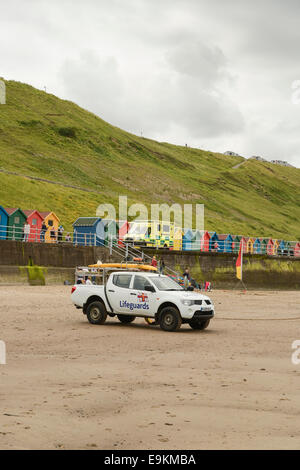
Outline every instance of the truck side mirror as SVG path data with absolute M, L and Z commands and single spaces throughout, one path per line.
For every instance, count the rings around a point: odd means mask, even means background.
M 146 285 L 145 287 L 145 291 L 150 292 L 156 292 L 155 288 L 153 287 L 155 286 L 150 285 Z

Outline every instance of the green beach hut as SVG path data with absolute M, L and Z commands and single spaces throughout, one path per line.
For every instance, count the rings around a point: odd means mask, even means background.
M 10 240 L 22 240 L 23 238 L 23 228 L 25 221 L 26 223 L 27 218 L 23 211 L 21 209 L 17 208 L 5 208 L 6 213 L 8 214 L 7 231 L 7 239 Z

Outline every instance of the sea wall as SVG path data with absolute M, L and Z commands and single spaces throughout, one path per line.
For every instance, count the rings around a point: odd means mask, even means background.
M 117 255 L 110 256 L 108 248 L 100 247 L 76 247 L 65 244 L 54 244 L 26 243 L 0 240 L 0 284 L 61 284 L 65 281 L 72 283 L 74 279 L 74 267 L 79 266 L 84 266 L 95 263 L 99 260 L 106 262 L 110 261 L 117 262 L 121 261 Z M 211 281 L 214 288 L 234 288 L 238 283 L 235 274 L 235 266 L 237 255 L 231 254 L 204 253 L 200 252 L 179 252 L 164 250 L 148 250 L 147 254 L 151 256 L 156 255 L 158 259 L 163 257 L 166 265 L 181 274 L 188 265 L 193 276 L 198 282 Z M 243 279 L 246 286 L 251 289 L 300 289 L 300 259 L 289 259 L 281 257 L 268 257 L 264 255 L 245 255 L 243 266 Z

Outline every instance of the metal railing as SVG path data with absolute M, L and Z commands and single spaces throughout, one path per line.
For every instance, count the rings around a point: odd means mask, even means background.
M 147 264 L 147 263 L 151 264 L 153 257 L 148 255 L 142 250 L 140 250 L 134 247 L 130 247 L 128 244 L 124 244 L 119 240 L 110 240 L 109 245 L 109 249 L 113 252 L 117 254 L 123 255 L 125 260 L 130 261 L 134 261 L 135 259 L 139 259 L 143 261 Z M 158 258 L 157 263 L 158 270 L 164 273 L 164 274 L 168 274 L 176 277 L 178 276 L 178 272 L 165 265 L 163 266 L 160 265 L 161 262 Z
M 126 257 L 141 258 L 146 262 L 151 262 L 152 258 L 146 251 L 156 249 L 159 254 L 161 248 L 172 250 L 176 249 L 175 246 L 167 247 L 162 247 L 158 245 L 149 245 L 149 243 L 141 240 L 137 242 L 132 241 L 128 243 L 123 239 L 102 240 L 94 233 L 83 233 L 62 231 L 49 227 L 46 231 L 30 226 L 30 229 L 26 231 L 22 227 L 14 225 L 10 226 L 0 225 L 0 240 L 11 240 L 35 243 L 64 243 L 71 244 L 75 246 L 104 246 L 111 250 L 111 252 L 125 259 Z M 218 253 L 239 254 L 241 240 L 243 240 L 243 253 L 252 255 L 261 254 L 273 257 L 280 256 L 291 258 L 300 258 L 300 242 L 296 241 L 288 241 L 258 237 L 254 237 L 232 236 L 232 239 L 226 239 L 224 235 L 219 235 L 214 239 L 214 233 L 210 232 L 212 238 L 206 239 L 202 238 L 187 240 L 183 237 L 179 245 L 179 251 L 198 251 L 210 253 Z M 177 274 L 169 268 L 164 268 L 170 272 Z
M 73 234 L 63 231 L 58 230 L 50 227 L 46 230 L 30 226 L 28 230 L 23 227 L 16 225 L 10 225 L 8 226 L 0 225 L 0 240 L 21 241 L 35 243 L 56 243 L 58 242 L 73 243 Z

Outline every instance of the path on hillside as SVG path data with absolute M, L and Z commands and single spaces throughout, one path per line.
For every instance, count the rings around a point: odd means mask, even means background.
M 64 187 L 66 188 L 70 188 L 81 191 L 92 193 L 101 194 L 99 191 L 94 190 L 90 189 L 62 183 L 61 182 L 57 182 L 42 178 L 26 175 L 6 170 L 2 168 L 0 168 L 0 172 L 3 173 L 10 175 L 18 176 L 33 180 L 47 183 L 55 185 L 59 185 Z
M 236 164 L 238 165 L 233 166 L 232 169 L 236 169 L 243 165 L 248 161 L 246 160 L 242 161 L 243 162 Z

